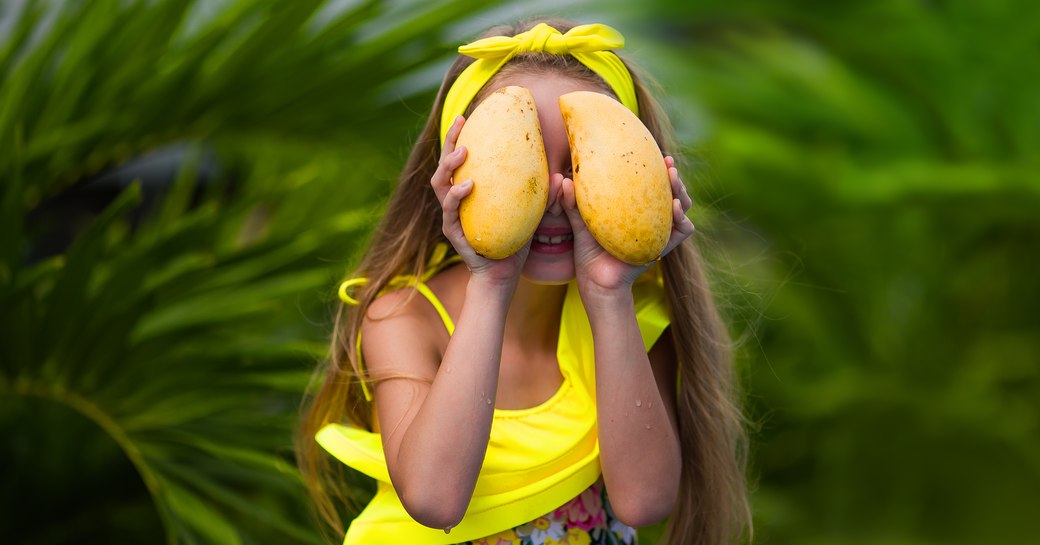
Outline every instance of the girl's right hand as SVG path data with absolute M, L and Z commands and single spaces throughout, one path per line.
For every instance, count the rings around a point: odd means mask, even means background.
M 530 248 L 530 241 L 514 254 L 501 260 L 492 260 L 477 254 L 464 236 L 459 215 L 459 207 L 462 200 L 472 192 L 473 180 L 466 180 L 452 184 L 452 173 L 465 162 L 467 150 L 463 147 L 456 148 L 456 143 L 465 119 L 459 115 L 447 133 L 437 168 L 431 179 L 431 185 L 442 208 L 442 231 L 455 250 L 463 259 L 472 275 L 497 283 L 516 285 Z

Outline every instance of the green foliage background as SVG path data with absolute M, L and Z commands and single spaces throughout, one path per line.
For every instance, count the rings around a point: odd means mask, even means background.
M 1040 45 L 1040 5 L 1023 1 L 681 1 L 534 3 L 472 2 L 104 0 L 0 3 L 0 429 L 3 433 L 0 527 L 13 543 L 321 543 L 292 462 L 290 436 L 300 395 L 324 347 L 334 286 L 366 236 L 426 112 L 452 47 L 489 25 L 525 14 L 550 13 L 612 24 L 627 34 L 630 54 L 656 77 L 685 147 L 685 176 L 699 204 L 691 213 L 715 267 L 718 290 L 741 344 L 740 363 L 753 419 L 756 539 L 760 543 L 930 544 L 1040 543 L 1030 519 L 1040 506 L 1040 251 L 1040 82 L 1033 67 Z M 168 184 L 150 174 L 116 192 L 111 184 L 171 156 L 177 166 Z

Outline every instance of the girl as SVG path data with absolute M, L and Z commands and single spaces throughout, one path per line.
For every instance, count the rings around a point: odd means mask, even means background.
M 610 27 L 546 20 L 488 30 L 481 39 L 463 48 L 443 81 L 430 117 L 409 158 L 387 210 L 351 280 L 344 282 L 330 360 L 321 388 L 311 400 L 300 430 L 300 464 L 324 519 L 342 532 L 333 499 L 335 469 L 317 446 L 377 481 L 377 494 L 347 530 L 345 543 L 441 544 L 460 543 L 635 543 L 635 528 L 654 523 L 669 515 L 668 538 L 672 544 L 722 544 L 741 539 L 750 524 L 743 469 L 743 432 L 740 412 L 735 403 L 729 344 L 689 236 L 695 231 L 685 214 L 691 203 L 671 157 L 665 156 L 673 191 L 673 232 L 660 260 L 652 266 L 630 266 L 611 257 L 589 234 L 575 204 L 569 149 L 557 100 L 561 94 L 585 89 L 611 95 L 638 114 L 664 150 L 673 148 L 660 109 L 632 69 L 612 51 L 623 46 L 623 38 Z M 509 84 L 525 87 L 534 94 L 551 176 L 548 207 L 532 241 L 510 258 L 488 261 L 475 253 L 464 238 L 458 215 L 459 203 L 472 191 L 472 180 L 451 180 L 452 171 L 465 161 L 466 149 L 454 146 L 465 117 L 488 94 Z

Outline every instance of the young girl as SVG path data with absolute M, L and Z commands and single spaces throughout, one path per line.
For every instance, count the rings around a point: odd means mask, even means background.
M 568 143 L 557 101 L 561 94 L 585 89 L 610 95 L 638 114 L 664 150 L 673 149 L 660 108 L 630 67 L 612 51 L 623 47 L 623 38 L 610 27 L 546 20 L 488 30 L 481 39 L 464 47 L 446 75 L 425 128 L 415 144 L 387 210 L 351 280 L 344 283 L 330 360 L 322 386 L 310 402 L 300 432 L 300 463 L 324 519 L 342 532 L 333 500 L 335 467 L 317 444 L 345 464 L 377 480 L 377 494 L 347 529 L 345 543 L 430 544 L 473 543 L 636 543 L 635 529 L 669 517 L 668 538 L 672 544 L 722 544 L 741 539 L 751 526 L 744 479 L 742 419 L 734 398 L 730 346 L 689 235 L 695 231 L 685 213 L 691 203 L 671 157 L 665 156 L 673 191 L 673 232 L 658 263 L 634 267 L 612 258 L 589 234 L 575 204 Z M 532 241 L 510 258 L 489 261 L 472 251 L 459 223 L 459 204 L 472 190 L 472 180 L 451 180 L 452 172 L 466 160 L 466 149 L 454 146 L 466 115 L 490 93 L 509 84 L 526 87 L 535 97 L 550 173 L 549 203 Z

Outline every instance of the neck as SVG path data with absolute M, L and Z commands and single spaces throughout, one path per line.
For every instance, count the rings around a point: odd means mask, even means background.
M 568 285 L 547 285 L 537 284 L 521 279 L 518 284 L 509 308 L 505 325 L 507 338 L 521 339 L 524 345 L 535 346 L 555 345 L 559 332 L 559 322 L 562 307 Z

